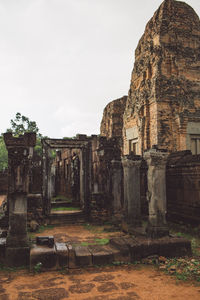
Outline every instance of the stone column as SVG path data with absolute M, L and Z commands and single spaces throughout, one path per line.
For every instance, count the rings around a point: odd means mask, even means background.
M 42 140 L 43 152 L 43 157 L 42 168 L 43 176 L 42 189 L 43 207 L 43 212 L 45 215 L 49 215 L 51 211 L 51 205 L 52 189 L 51 170 L 52 164 L 51 153 L 51 149 L 46 145 L 44 140 Z
M 122 165 L 121 160 L 113 160 L 111 161 L 112 171 L 112 187 L 113 205 L 114 214 L 119 213 L 122 209 L 122 196 L 123 198 L 122 191 Z
M 147 177 L 148 181 L 148 187 L 147 198 L 149 202 L 149 219 L 146 231 L 149 236 L 153 238 L 156 238 L 168 235 L 169 232 L 166 220 L 166 164 L 168 156 L 168 153 L 154 150 L 149 151 L 144 153 L 144 159 L 147 161 L 148 169 Z
M 18 138 L 13 137 L 11 133 L 5 133 L 4 136 L 5 143 L 8 151 L 8 166 L 9 170 L 8 185 L 9 216 L 9 229 L 7 238 L 6 243 L 6 263 L 11 266 L 16 266 L 27 265 L 29 262 L 29 252 L 30 254 L 29 242 L 27 232 L 27 197 L 29 182 L 29 175 L 30 159 L 33 154 L 33 148 L 36 142 L 36 137 L 35 133 L 26 133 Z
M 142 159 L 140 156 L 133 156 L 133 158 L 129 158 L 128 156 L 122 159 L 124 178 L 124 202 L 125 214 L 126 222 L 131 226 L 140 226 L 141 224 L 141 212 L 140 191 L 140 170 Z

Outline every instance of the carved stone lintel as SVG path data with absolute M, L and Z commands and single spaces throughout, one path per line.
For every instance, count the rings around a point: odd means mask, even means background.
M 167 160 L 169 154 L 168 153 L 154 150 L 151 150 L 144 153 L 144 158 L 149 166 L 155 166 L 159 168 L 165 168 Z
M 135 156 L 135 160 L 134 158 L 124 157 L 122 159 L 123 168 L 124 168 L 140 167 L 141 166 L 142 158 L 141 156 Z

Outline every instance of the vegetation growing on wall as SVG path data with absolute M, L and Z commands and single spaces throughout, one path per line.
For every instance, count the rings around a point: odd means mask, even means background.
M 0 137 L 0 171 L 2 171 L 6 169 L 8 165 L 8 156 L 6 147 L 4 141 L 2 134 Z
M 35 147 L 35 151 L 40 155 L 42 155 L 42 149 L 41 138 L 43 138 L 43 137 L 41 133 L 39 133 L 39 129 L 35 121 L 32 121 L 27 117 L 18 112 L 17 112 L 15 116 L 15 118 L 10 120 L 11 127 L 7 129 L 7 132 L 12 132 L 12 134 L 16 137 L 18 137 L 26 132 L 35 132 L 37 136 L 36 146 Z M 7 150 L 4 141 L 3 136 L 3 132 L 0 137 L 0 171 L 2 171 L 8 167 L 8 163 Z

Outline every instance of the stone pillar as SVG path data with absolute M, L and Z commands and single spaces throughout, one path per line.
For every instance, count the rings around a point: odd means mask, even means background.
M 123 165 L 124 181 L 124 202 L 125 214 L 126 222 L 131 226 L 140 226 L 141 224 L 141 212 L 140 191 L 140 170 L 142 159 L 140 156 L 134 156 L 130 159 L 128 156 L 124 157 L 122 161 Z
M 166 220 L 166 164 L 168 156 L 168 153 L 154 150 L 149 151 L 144 153 L 144 158 L 147 162 L 148 168 L 147 178 L 148 182 L 148 187 L 147 198 L 149 202 L 149 219 L 146 231 L 150 237 L 155 238 L 165 236 L 169 234 L 169 232 Z
M 45 215 L 49 215 L 51 211 L 51 205 L 52 189 L 51 170 L 52 164 L 51 153 L 51 149 L 45 144 L 44 140 L 42 140 L 43 150 L 43 157 L 42 168 L 43 176 L 42 189 L 43 207 L 43 212 Z
M 112 203 L 114 214 L 120 213 L 120 212 L 122 209 L 122 196 L 123 198 L 122 191 L 122 165 L 121 160 L 113 160 L 111 161 L 112 169 L 112 189 L 113 203 Z
M 36 142 L 36 137 L 35 133 L 25 133 L 24 135 L 17 138 L 13 137 L 11 133 L 5 133 L 4 136 L 5 143 L 8 151 L 8 166 L 9 170 L 8 183 L 8 190 L 9 212 L 9 229 L 7 238 L 6 243 L 6 263 L 11 266 L 18 266 L 30 264 L 29 263 L 30 250 L 29 243 L 27 232 L 27 196 L 29 184 L 29 175 L 30 159 L 33 154 L 33 148 Z

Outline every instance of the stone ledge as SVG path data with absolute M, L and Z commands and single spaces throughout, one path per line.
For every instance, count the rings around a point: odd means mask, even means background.
M 110 264 L 117 261 L 120 262 L 133 262 L 154 255 L 169 257 L 191 256 L 191 242 L 185 239 L 181 238 L 168 237 L 157 239 L 133 238 L 129 236 L 124 236 L 122 237 L 112 238 L 109 244 L 104 246 L 98 245 L 92 245 L 86 246 L 78 245 L 74 246 L 69 243 L 56 243 L 54 247 L 50 248 L 46 246 L 35 246 L 31 249 L 30 258 L 30 269 L 33 270 L 35 265 L 40 262 L 42 263 L 42 270 L 57 269 L 62 267 L 69 268 L 78 268 L 86 266 Z

